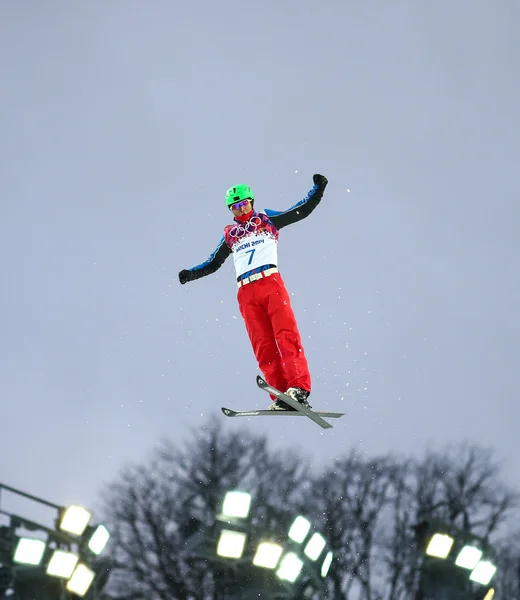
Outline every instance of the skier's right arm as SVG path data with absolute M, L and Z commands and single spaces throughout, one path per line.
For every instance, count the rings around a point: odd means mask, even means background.
M 216 248 L 206 260 L 198 265 L 190 269 L 183 269 L 179 274 L 179 280 L 182 285 L 189 282 L 211 274 L 217 271 L 222 265 L 231 253 L 230 247 L 226 244 L 224 236 L 222 236 L 221 240 Z

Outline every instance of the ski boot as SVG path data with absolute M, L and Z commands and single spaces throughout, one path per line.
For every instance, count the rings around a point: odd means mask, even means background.
M 307 399 L 310 393 L 300 388 L 294 387 L 290 387 L 285 393 L 303 406 L 309 409 L 312 408 L 308 402 Z M 269 407 L 269 410 L 284 410 L 295 411 L 295 409 L 287 404 L 281 400 L 276 399 Z
M 295 387 L 290 387 L 285 393 L 303 406 L 308 409 L 312 409 L 312 407 L 309 403 L 307 399 L 311 393 L 301 388 Z
M 277 399 L 272 402 L 268 408 L 270 409 L 268 410 L 279 411 L 295 411 L 295 409 L 289 405 L 282 401 L 278 399 Z

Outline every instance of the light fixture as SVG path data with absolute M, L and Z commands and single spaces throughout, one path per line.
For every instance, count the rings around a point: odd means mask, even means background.
M 323 562 L 321 570 L 321 576 L 322 578 L 326 577 L 330 568 L 332 561 L 333 555 L 332 551 L 329 551 L 326 556 Z
M 95 530 L 90 539 L 88 545 L 89 548 L 94 554 L 99 555 L 103 551 L 107 544 L 110 537 L 110 535 L 108 531 L 104 525 L 99 525 Z
M 92 516 L 90 512 L 80 506 L 72 505 L 67 508 L 64 513 L 60 525 L 60 529 L 74 535 L 81 536 L 84 532 Z
M 488 585 L 495 574 L 496 570 L 497 570 L 495 565 L 488 561 L 480 561 L 473 570 L 470 576 L 470 579 L 482 585 Z
M 306 537 L 310 529 L 311 524 L 306 518 L 302 516 L 298 516 L 294 521 L 289 531 L 289 538 L 298 543 L 302 543 Z
M 451 550 L 454 540 L 451 536 L 445 534 L 435 533 L 432 537 L 430 541 L 426 550 L 426 554 L 430 556 L 441 558 L 445 559 L 449 554 Z
M 326 542 L 322 535 L 318 533 L 314 533 L 304 549 L 304 553 L 313 561 L 317 560 L 325 546 Z
M 81 597 L 85 596 L 89 589 L 95 576 L 95 572 L 83 564 L 79 564 L 76 568 L 67 584 L 67 590 Z
M 472 546 L 466 545 L 462 549 L 459 553 L 455 562 L 457 566 L 471 570 L 474 569 L 479 562 L 482 556 L 482 551 L 477 548 Z
M 241 532 L 223 529 L 221 532 L 217 547 L 217 555 L 228 558 L 241 558 L 244 548 L 246 540 L 246 534 Z
M 294 583 L 301 571 L 303 565 L 303 561 L 293 552 L 288 552 L 282 559 L 279 567 L 277 571 L 277 575 L 280 579 L 288 581 L 291 583 Z
M 45 542 L 39 539 L 21 537 L 18 542 L 15 550 L 13 559 L 16 563 L 36 566 L 40 564 L 46 546 Z
M 265 568 L 274 569 L 278 562 L 283 550 L 281 546 L 275 543 L 261 542 L 258 547 L 253 560 L 253 564 L 256 566 Z
M 222 516 L 226 517 L 245 518 L 248 516 L 251 502 L 251 496 L 249 493 L 238 491 L 228 491 L 225 496 L 223 505 Z
M 65 579 L 69 579 L 72 575 L 78 561 L 78 556 L 73 553 L 60 550 L 55 550 L 50 560 L 46 570 L 48 575 Z

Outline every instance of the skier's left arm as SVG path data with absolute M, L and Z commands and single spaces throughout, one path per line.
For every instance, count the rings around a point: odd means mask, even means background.
M 314 185 L 312 189 L 308 192 L 307 196 L 285 211 L 277 211 L 266 208 L 265 213 L 269 218 L 277 229 L 278 229 L 299 221 L 310 215 L 320 202 L 328 182 L 326 177 L 316 173 L 313 177 Z

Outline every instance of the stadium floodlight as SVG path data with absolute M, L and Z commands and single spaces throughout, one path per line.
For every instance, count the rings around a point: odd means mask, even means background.
M 460 567 L 468 569 L 473 570 L 479 562 L 482 556 L 482 551 L 477 548 L 472 546 L 466 545 L 462 549 L 459 553 L 456 559 L 455 564 Z
M 248 516 L 251 503 L 251 496 L 249 493 L 238 491 L 228 491 L 225 496 L 223 505 L 222 516 L 226 517 L 245 518 Z
M 73 553 L 60 550 L 55 550 L 50 560 L 46 570 L 48 575 L 65 579 L 69 579 L 72 575 L 76 567 L 79 557 Z
M 228 558 L 241 558 L 243 553 L 247 535 L 241 532 L 223 529 L 221 532 L 217 547 L 217 555 Z
M 488 561 L 480 561 L 473 570 L 470 576 L 470 579 L 482 585 L 488 585 L 495 574 L 496 570 L 497 570 L 495 565 Z
M 321 572 L 321 576 L 322 578 L 326 577 L 330 568 L 332 562 L 333 556 L 333 555 L 332 551 L 329 551 L 326 556 L 322 565 Z
M 316 561 L 320 555 L 326 544 L 326 542 L 322 535 L 315 532 L 305 547 L 304 552 L 311 560 Z
M 89 589 L 95 576 L 95 572 L 83 564 L 78 564 L 66 586 L 68 591 L 80 597 L 84 597 Z
M 280 579 L 288 581 L 291 583 L 295 582 L 301 571 L 303 566 L 303 562 L 294 552 L 288 552 L 282 559 L 279 567 L 277 571 L 277 575 Z
M 301 544 L 306 537 L 311 527 L 311 523 L 307 519 L 302 516 L 298 516 L 294 521 L 289 531 L 289 537 L 294 541 Z
M 259 567 L 274 569 L 278 563 L 278 562 L 283 550 L 281 546 L 275 543 L 261 542 L 258 547 L 253 560 L 253 564 Z
M 110 537 L 110 535 L 108 531 L 104 525 L 99 525 L 95 530 L 90 539 L 88 545 L 89 548 L 94 554 L 99 555 L 103 551 L 107 544 Z
M 38 566 L 42 559 L 46 547 L 46 543 L 39 539 L 21 537 L 18 541 L 14 554 L 13 560 L 17 563 Z
M 84 532 L 92 516 L 90 512 L 80 506 L 72 505 L 67 508 L 64 513 L 60 525 L 60 529 L 74 535 L 81 536 Z
M 430 541 L 426 550 L 426 554 L 430 556 L 445 559 L 449 554 L 451 550 L 454 540 L 451 536 L 445 534 L 435 533 L 432 537 Z

